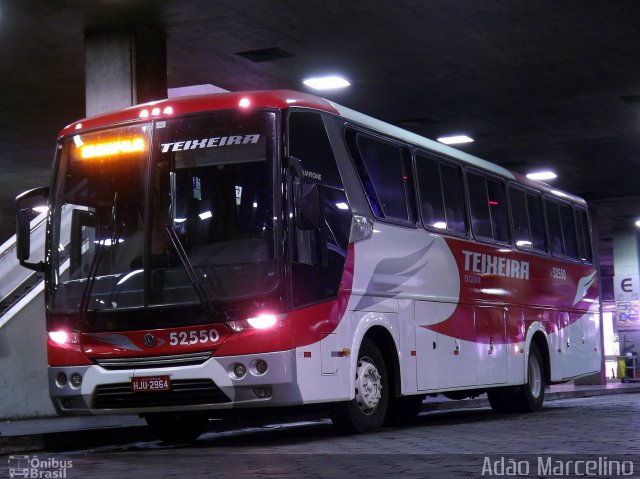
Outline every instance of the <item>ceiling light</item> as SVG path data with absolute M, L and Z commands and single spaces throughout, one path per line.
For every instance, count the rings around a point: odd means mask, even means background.
M 324 90 L 342 88 L 350 86 L 350 82 L 343 78 L 338 76 L 328 76 L 324 77 L 310 78 L 303 80 L 303 84 L 311 88 L 319 90 Z
M 528 173 L 526 176 L 527 178 L 540 181 L 551 180 L 557 178 L 557 176 L 554 172 L 550 171 L 538 171 L 540 172 L 536 172 Z
M 639 228 L 640 228 L 640 219 L 639 219 L 635 222 L 635 226 Z
M 468 136 L 464 135 L 456 135 L 458 136 L 442 137 L 438 138 L 437 141 L 448 145 L 457 144 L 469 143 L 474 141 L 473 139 Z

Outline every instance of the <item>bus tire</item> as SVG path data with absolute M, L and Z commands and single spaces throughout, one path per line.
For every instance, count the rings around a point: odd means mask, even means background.
M 489 403 L 493 411 L 500 414 L 504 414 L 516 412 L 516 398 L 518 387 L 500 387 L 498 388 L 493 388 L 488 390 L 487 393 Z
M 407 424 L 418 416 L 422 409 L 422 405 L 425 398 L 425 395 L 413 395 L 411 396 L 404 396 L 392 398 L 389 402 L 388 410 L 385 420 L 385 425 L 389 425 L 394 426 Z
M 527 377 L 527 381 L 523 386 L 492 388 L 487 391 L 489 402 L 493 410 L 498 413 L 523 413 L 534 412 L 540 409 L 544 401 L 545 387 L 545 379 L 544 363 L 539 349 L 535 343 L 531 343 L 527 363 L 528 372 Z
M 383 356 L 374 341 L 365 337 L 360 348 L 356 365 L 355 396 L 352 400 L 336 404 L 332 412 L 331 419 L 334 425 L 345 432 L 362 434 L 375 432 L 381 428 L 386 417 L 389 400 L 388 374 Z
M 169 444 L 180 444 L 193 442 L 207 429 L 208 421 L 208 417 L 204 415 L 198 414 L 160 413 L 145 416 L 145 420 L 153 435 L 160 440 Z
M 516 411 L 525 413 L 534 412 L 540 409 L 544 403 L 545 389 L 545 375 L 544 364 L 541 352 L 535 343 L 531 343 L 530 345 L 527 363 L 528 372 L 527 377 L 527 382 L 517 390 L 516 397 Z

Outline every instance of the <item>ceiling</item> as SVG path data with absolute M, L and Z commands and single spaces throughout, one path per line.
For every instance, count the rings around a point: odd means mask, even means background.
M 632 223 L 640 214 L 640 3 L 636 0 L 482 0 L 323 0 L 195 0 L 175 1 L 127 0 L 0 0 L 0 243 L 14 231 L 13 199 L 19 191 L 47 183 L 56 133 L 65 125 L 84 116 L 84 68 L 83 35 L 85 29 L 137 24 L 163 31 L 167 36 L 169 88 L 208 83 L 230 90 L 285 88 L 307 91 L 300 80 L 314 74 L 339 73 L 350 79 L 352 87 L 321 96 L 432 138 L 453 133 L 466 133 L 476 140 L 459 148 L 521 173 L 551 167 L 559 174 L 553 185 L 584 197 L 597 207 L 604 265 L 610 265 L 611 229 Z M 282 49 L 282 58 L 256 62 L 237 53 L 272 48 Z

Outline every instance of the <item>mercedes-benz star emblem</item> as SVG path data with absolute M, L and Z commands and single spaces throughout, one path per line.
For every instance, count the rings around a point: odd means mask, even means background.
M 151 334 L 145 334 L 144 339 L 143 337 L 143 342 L 146 347 L 150 347 L 154 346 L 155 342 L 155 337 Z

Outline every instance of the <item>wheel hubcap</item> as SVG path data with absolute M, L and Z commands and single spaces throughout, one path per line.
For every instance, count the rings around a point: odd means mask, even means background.
M 356 375 L 356 402 L 363 413 L 368 414 L 372 414 L 376 409 L 380 401 L 382 388 L 381 377 L 375 365 L 369 357 L 364 357 L 359 360 Z
M 540 396 L 542 389 L 542 380 L 541 369 L 539 361 L 536 356 L 531 356 L 529 359 L 528 371 L 529 379 L 528 381 L 531 393 L 533 397 L 537 398 Z

